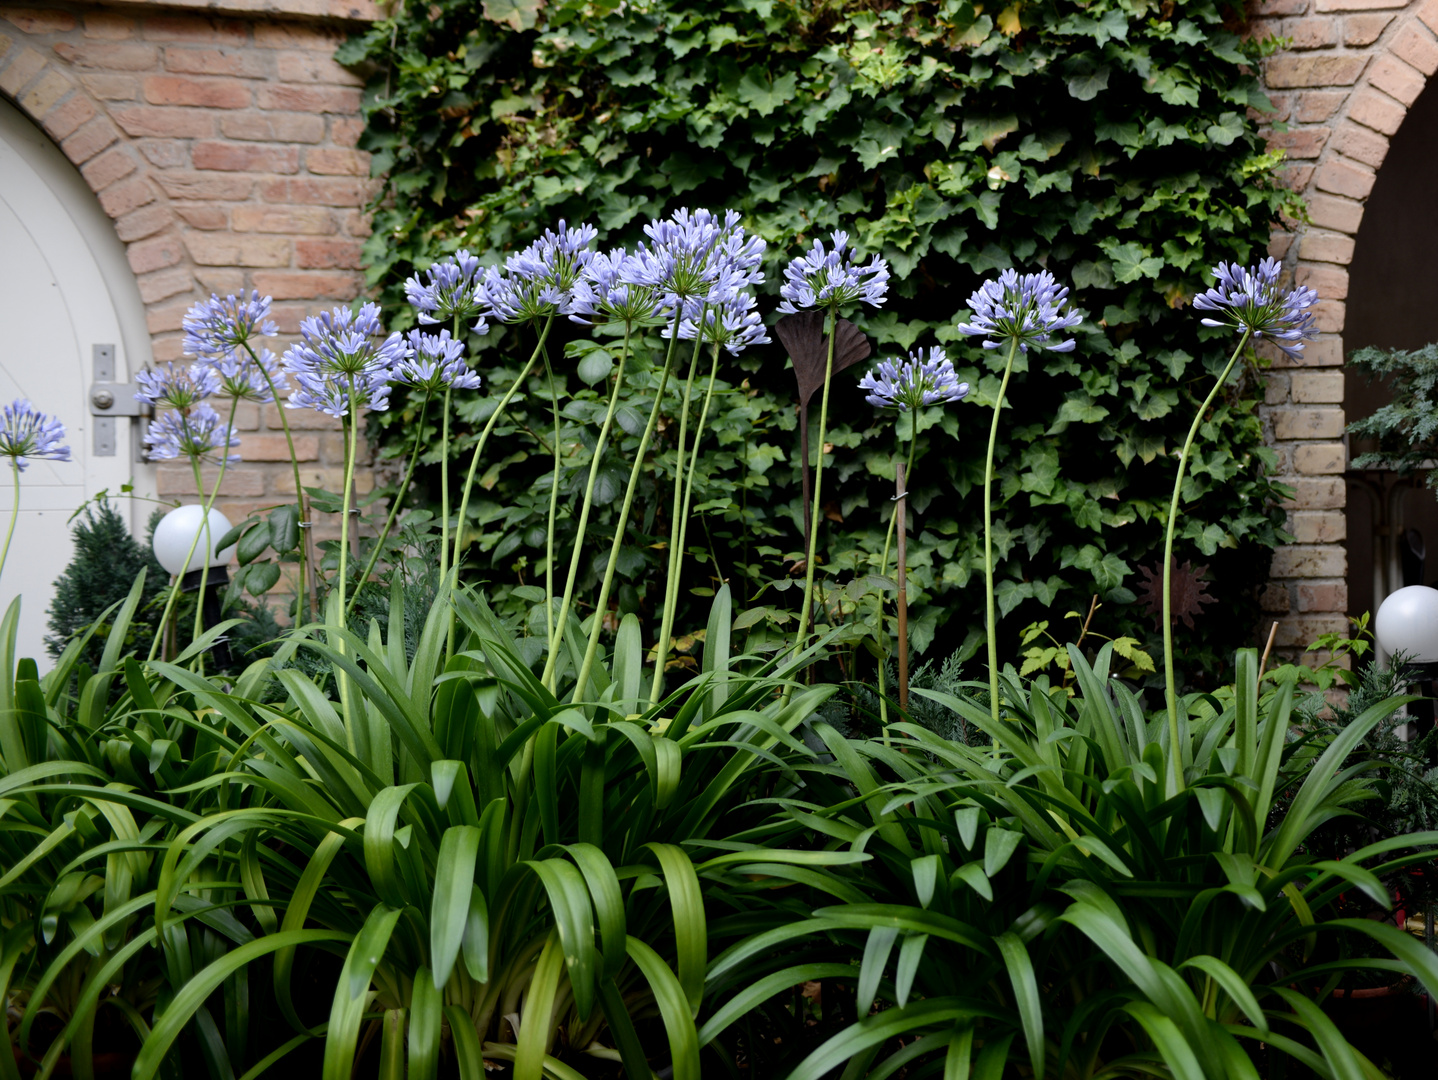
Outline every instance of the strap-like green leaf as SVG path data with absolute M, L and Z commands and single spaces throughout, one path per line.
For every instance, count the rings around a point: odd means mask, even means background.
M 376 968 L 382 959 L 402 911 L 380 904 L 372 909 L 363 926 L 352 942 L 335 988 L 326 1039 L 322 1080 L 350 1080 L 360 1026 L 368 1001 L 368 991 Z
M 644 942 L 631 936 L 627 943 L 628 953 L 648 983 L 667 1033 L 673 1068 L 673 1080 L 701 1080 L 698 1038 L 688 997 L 679 980 L 656 952 Z

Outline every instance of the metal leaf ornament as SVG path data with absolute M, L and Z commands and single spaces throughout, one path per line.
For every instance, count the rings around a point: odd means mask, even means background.
M 814 394 L 823 387 L 828 356 L 828 338 L 825 332 L 827 315 L 823 310 L 808 310 L 785 316 L 773 329 L 791 359 L 798 387 L 803 505 L 810 506 L 811 486 L 808 423 L 809 404 Z M 871 355 L 871 345 L 864 333 L 848 320 L 840 318 L 836 323 L 832 375 L 861 362 Z M 805 514 L 805 551 L 809 549 L 808 518 Z
M 1176 623 L 1180 618 L 1189 629 L 1194 627 L 1193 616 L 1202 614 L 1202 605 L 1214 603 L 1217 599 L 1208 594 L 1207 583 L 1200 578 L 1208 572 L 1208 565 L 1193 568 L 1190 560 L 1180 565 L 1175 558 L 1172 563 L 1171 600 L 1172 617 Z M 1141 566 L 1139 570 L 1145 580 L 1139 594 L 1146 611 L 1154 617 L 1156 626 L 1160 627 L 1162 616 L 1162 569 L 1158 566 L 1152 568 Z

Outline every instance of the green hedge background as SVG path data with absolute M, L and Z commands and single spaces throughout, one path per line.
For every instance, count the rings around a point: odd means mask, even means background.
M 981 496 L 984 443 L 1003 358 L 954 332 L 981 279 L 1009 266 L 1053 271 L 1086 315 L 1074 353 L 1028 356 L 1011 385 L 998 453 L 1001 650 L 1014 658 L 1024 626 L 1102 601 L 1095 629 L 1156 639 L 1139 568 L 1159 569 L 1163 524 L 1178 445 L 1233 341 L 1203 327 L 1187 304 L 1219 260 L 1257 261 L 1277 212 L 1297 207 L 1274 179 L 1282 154 L 1266 152 L 1252 117 L 1267 107 L 1254 64 L 1275 42 L 1243 40 L 1242 9 L 1199 0 L 1010 3 L 652 0 L 646 3 L 424 0 L 345 45 L 341 60 L 370 66 L 365 146 L 386 181 L 369 247 L 370 279 L 399 327 L 409 321 L 403 277 L 462 245 L 496 262 L 560 218 L 597 224 L 603 245 L 635 242 L 645 222 L 681 206 L 736 207 L 772 247 L 763 310 L 773 311 L 785 261 L 837 227 L 890 261 L 895 277 L 888 304 L 853 316 L 883 356 L 941 343 L 974 389 L 967 403 L 922 414 L 910 517 L 914 648 L 935 658 L 976 648 L 983 623 Z M 778 342 L 724 362 L 717 417 L 706 437 L 701 502 L 677 634 L 702 627 L 709 589 L 728 578 L 741 605 L 768 605 L 781 621 L 801 590 L 788 588 L 802 546 L 793 376 Z M 1263 378 L 1250 364 L 1206 419 L 1186 487 L 1177 558 L 1208 566 L 1213 604 L 1177 634 L 1190 674 L 1217 673 L 1259 618 L 1256 598 L 1284 520 L 1256 412 Z M 824 568 L 862 613 L 882 542 L 900 442 L 894 417 L 874 413 L 854 386 L 863 364 L 836 377 L 825 492 Z M 470 550 L 476 578 L 532 586 L 541 570 L 552 434 L 546 385 L 536 378 L 491 444 Z M 665 490 L 680 398 L 675 395 L 622 562 L 619 602 L 657 633 L 668 509 Z M 566 502 L 578 505 L 607 379 L 588 385 L 576 372 L 577 329 L 566 325 L 556 368 L 563 385 Z M 455 484 L 479 424 L 533 348 L 532 332 L 513 329 L 470 340 L 488 392 L 458 397 Z M 603 477 L 596 537 L 602 537 L 639 431 L 632 418 Z M 406 452 L 419 404 L 400 400 L 376 425 L 386 455 Z M 663 349 L 656 336 L 633 364 L 636 417 Z M 438 502 L 438 433 L 430 433 L 419 499 Z M 593 543 L 590 585 L 608 543 Z

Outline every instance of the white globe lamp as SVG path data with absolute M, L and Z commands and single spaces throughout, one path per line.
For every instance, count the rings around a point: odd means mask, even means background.
M 158 561 L 170 574 L 182 574 L 201 569 L 206 566 L 215 567 L 226 565 L 235 549 L 233 544 L 219 552 L 214 552 L 213 545 L 231 530 L 231 523 L 218 509 L 209 510 L 209 536 L 204 535 L 203 526 L 205 516 L 203 506 L 189 503 L 167 513 L 155 529 L 153 537 L 153 550 Z
M 1379 644 L 1391 656 L 1402 652 L 1414 664 L 1438 664 L 1438 590 L 1428 586 L 1416 585 L 1402 588 L 1389 595 L 1380 606 L 1374 621 L 1374 632 Z

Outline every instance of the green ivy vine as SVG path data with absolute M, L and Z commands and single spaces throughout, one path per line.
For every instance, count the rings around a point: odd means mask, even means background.
M 1204 0 L 1019 0 L 1004 7 L 965 0 L 412 0 L 340 50 L 342 62 L 370 65 L 364 144 L 385 181 L 368 250 L 370 283 L 402 322 L 404 276 L 462 245 L 495 262 L 559 219 L 594 221 L 605 244 L 635 241 L 645 221 L 684 205 L 736 208 L 771 245 L 770 290 L 799 246 L 840 227 L 891 262 L 895 279 L 887 307 L 855 317 L 882 356 L 939 342 L 975 389 L 964 405 L 922 414 L 911 508 L 912 625 L 917 649 L 971 646 L 982 623 L 980 505 L 986 419 L 1003 361 L 956 334 L 966 298 L 983 278 L 1010 266 L 1053 270 L 1087 316 L 1075 352 L 1022 358 L 1003 427 L 996 547 L 1001 558 L 1001 638 L 1015 657 L 1022 626 L 1103 600 L 1103 632 L 1152 638 L 1156 627 L 1136 596 L 1140 566 L 1156 567 L 1177 444 L 1232 342 L 1202 327 L 1187 304 L 1217 261 L 1261 258 L 1274 217 L 1294 201 L 1274 180 L 1282 153 L 1267 153 L 1252 118 L 1267 107 L 1254 67 L 1270 43 L 1244 41 L 1242 9 Z M 801 543 L 793 378 L 777 342 L 729 362 L 712 433 L 689 591 L 702 597 L 722 578 L 780 620 Z M 1208 565 L 1209 591 L 1222 601 L 1180 637 L 1194 669 L 1217 670 L 1258 617 L 1254 596 L 1285 520 L 1257 414 L 1262 375 L 1252 363 L 1205 420 L 1185 494 L 1177 557 Z M 836 386 L 824 562 L 831 584 L 862 609 L 894 487 L 896 424 L 868 407 L 853 386 L 861 365 Z M 537 379 L 496 439 L 473 532 L 480 576 L 522 586 L 542 563 L 550 428 L 547 388 Z M 582 355 L 599 343 L 572 342 L 560 365 L 568 497 L 581 490 L 607 367 Z M 620 607 L 651 612 L 663 563 L 665 441 L 660 437 L 653 485 L 626 548 Z M 506 386 L 533 342 L 515 330 L 470 340 L 488 386 Z M 383 453 L 402 454 L 418 408 L 400 403 L 378 423 Z M 491 404 L 484 396 L 461 404 L 456 456 Z M 702 626 L 703 599 L 678 622 L 682 633 Z M 438 464 L 430 455 L 429 501 L 436 502 Z

